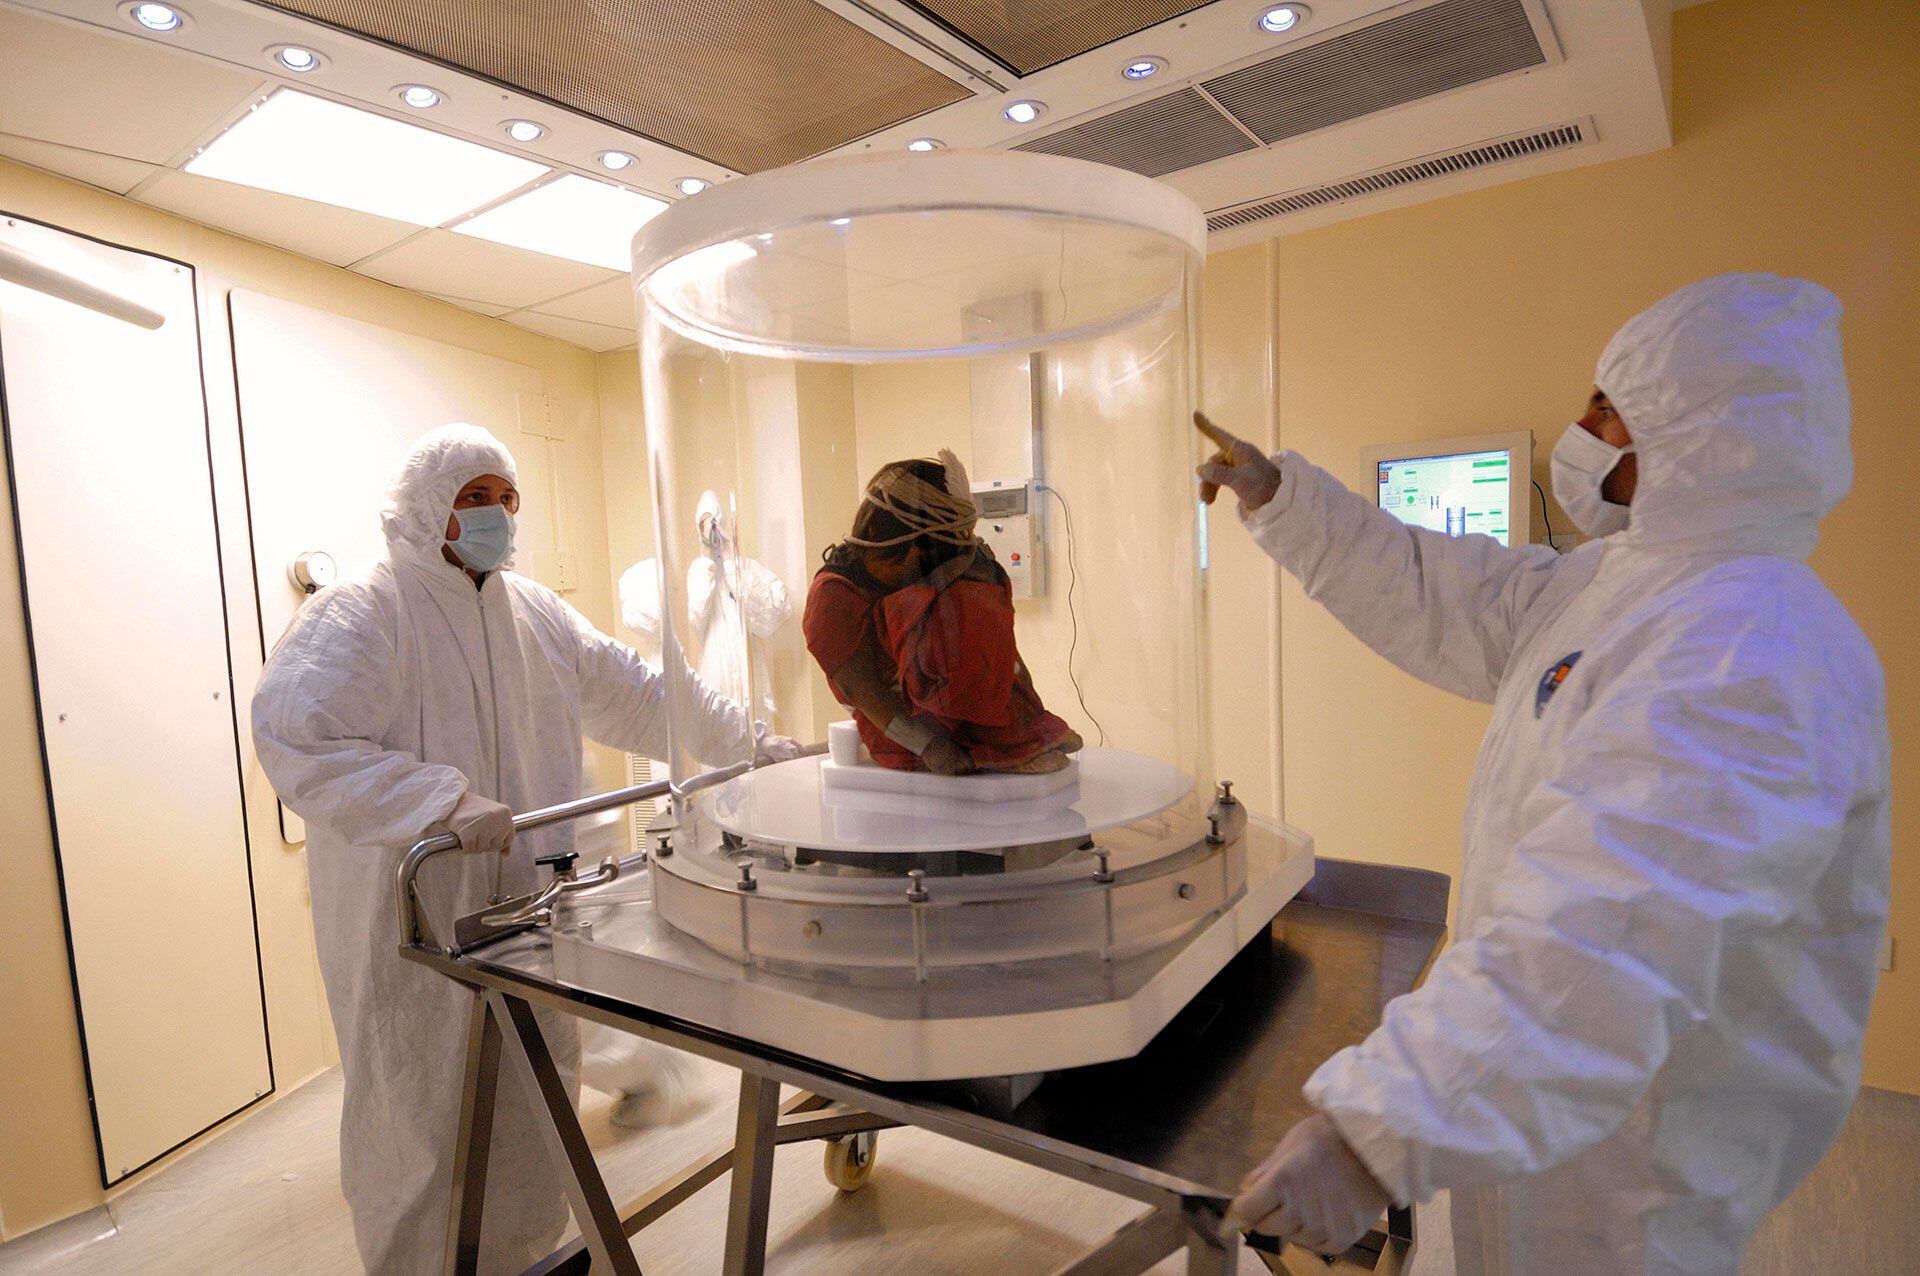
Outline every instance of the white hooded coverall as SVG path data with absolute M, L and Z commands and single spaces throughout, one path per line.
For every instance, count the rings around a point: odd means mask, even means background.
M 454 497 L 466 483 L 487 473 L 515 479 L 512 456 L 485 430 L 458 424 L 427 433 L 409 453 L 382 517 L 390 556 L 369 572 L 320 592 L 307 603 L 268 661 L 252 705 L 256 752 L 278 795 L 308 823 L 307 853 L 318 954 L 341 1052 L 345 1083 L 340 1172 L 367 1270 L 411 1276 L 441 1270 L 450 1193 L 450 1163 L 461 1096 L 470 993 L 398 955 L 394 870 L 407 847 L 436 831 L 467 788 L 524 812 L 579 796 L 583 733 L 618 748 L 659 756 L 667 752 L 666 683 L 630 649 L 605 636 L 551 590 L 507 570 L 488 574 L 480 587 L 441 554 Z M 483 1270 L 520 1271 L 558 1244 L 569 1213 L 522 1087 L 504 1077 L 498 1095 L 483 1237 Z M 420 880 L 436 934 L 447 935 L 453 917 L 537 888 L 546 875 L 533 859 L 571 846 L 571 826 L 562 824 L 515 837 L 509 857 L 450 853 L 430 861 Z M 751 729 L 739 708 L 708 694 L 701 717 L 708 738 L 691 743 L 700 756 L 731 759 L 749 756 Z M 578 1036 L 567 1016 L 541 1014 L 547 1043 L 571 1080 L 578 1054 Z
M 717 543 L 707 537 L 706 528 L 721 521 L 722 509 L 718 496 L 709 490 L 699 500 L 696 517 L 704 551 L 689 564 L 686 580 L 687 627 L 681 646 L 698 652 L 696 671 L 702 683 L 743 704 L 748 700 L 750 674 L 757 717 L 771 721 L 775 712 L 773 686 L 763 643 L 791 618 L 792 604 L 784 582 L 764 564 L 739 552 L 729 537 Z M 659 559 L 648 558 L 628 569 L 618 582 L 623 622 L 636 632 L 658 639 L 663 621 Z
M 1854 1099 L 1889 890 L 1889 752 L 1882 673 L 1865 636 L 1805 563 L 1819 520 L 1850 488 L 1852 469 L 1838 302 L 1821 287 L 1765 275 L 1729 275 L 1693 284 L 1627 323 L 1601 356 L 1596 379 L 1633 436 L 1640 465 L 1628 529 L 1567 554 L 1409 528 L 1290 453 L 1277 496 L 1246 519 L 1256 539 L 1356 636 L 1411 675 L 1494 706 L 1466 809 L 1456 938 L 1419 990 L 1393 1001 L 1370 1037 L 1326 1061 L 1305 1088 L 1395 1200 L 1414 1203 L 1450 1187 L 1460 1273 L 1734 1273 L 1756 1224 L 1819 1161 Z

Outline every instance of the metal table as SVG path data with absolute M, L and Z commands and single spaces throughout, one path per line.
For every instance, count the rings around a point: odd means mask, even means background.
M 627 1239 L 717 1178 L 732 1173 L 724 1272 L 748 1276 L 764 1269 L 774 1148 L 796 1141 L 870 1139 L 872 1131 L 905 1125 L 923 1128 L 1138 1200 L 1151 1208 L 1061 1273 L 1113 1276 L 1140 1273 L 1184 1247 L 1192 1273 L 1234 1273 L 1242 1240 L 1221 1219 L 1241 1180 L 1309 1110 L 1299 1091 L 1315 1066 L 1377 1025 L 1386 1001 L 1414 988 L 1443 943 L 1449 879 L 1433 872 L 1321 859 L 1311 884 L 1142 1053 L 1124 1061 L 1056 1073 L 1009 1114 L 983 1110 L 978 1090 L 952 1083 L 884 1084 L 566 984 L 554 975 L 551 942 L 539 929 L 439 946 L 420 929 L 412 907 L 417 863 L 450 841 L 444 837 L 419 844 L 401 868 L 402 953 L 474 991 L 465 1091 L 456 1148 L 447 1271 L 468 1274 L 476 1269 L 494 1098 L 503 1057 L 547 1119 L 541 1130 L 584 1235 L 532 1271 L 639 1273 Z M 735 1138 L 617 1210 L 596 1167 L 568 1092 L 532 1012 L 536 1004 L 607 1024 L 738 1068 L 742 1076 Z M 1412 1254 L 1413 1212 L 1395 1210 L 1359 1247 L 1376 1271 L 1401 1270 Z M 650 796 L 667 786 L 654 784 L 517 818 L 516 828 L 533 827 Z M 1270 1238 L 1254 1237 L 1254 1247 L 1278 1253 Z M 783 1106 L 781 1085 L 800 1090 Z

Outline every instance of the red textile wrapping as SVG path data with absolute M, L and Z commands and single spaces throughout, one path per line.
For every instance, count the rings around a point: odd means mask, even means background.
M 836 698 L 851 708 L 850 698 L 832 676 L 867 643 L 873 643 L 913 717 L 935 722 L 984 769 L 1015 767 L 1058 744 L 1071 732 L 1067 723 L 1045 710 L 1027 679 L 1019 677 L 1011 592 L 1004 574 L 996 569 L 989 580 L 970 572 L 942 587 L 924 579 L 889 593 L 873 592 L 829 569 L 821 570 L 810 589 L 802 625 L 808 648 L 827 675 Z M 901 770 L 922 770 L 918 758 L 891 739 L 856 709 L 853 715 L 865 746 L 878 764 Z

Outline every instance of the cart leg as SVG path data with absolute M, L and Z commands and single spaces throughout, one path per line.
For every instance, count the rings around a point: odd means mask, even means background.
M 1190 1218 L 1187 1236 L 1188 1260 L 1187 1270 L 1190 1276 L 1237 1276 L 1242 1240 L 1238 1232 L 1218 1227 L 1218 1216 L 1206 1215 L 1207 1220 L 1213 1223 L 1212 1227 L 1197 1226 Z
M 1361 1245 L 1371 1248 L 1378 1244 L 1372 1269 L 1377 1276 L 1401 1276 L 1411 1268 L 1415 1244 L 1415 1226 L 1413 1209 L 1390 1206 L 1387 1212 L 1386 1225 L 1383 1231 L 1377 1230 L 1364 1240 Z
M 592 1259 L 593 1270 L 613 1276 L 642 1276 L 619 1216 L 609 1196 L 563 1082 L 528 1002 L 491 990 L 486 995 L 514 1063 L 537 1109 L 543 1108 L 547 1119 L 536 1123 L 560 1174 Z
M 760 1276 L 764 1269 L 774 1151 L 776 1144 L 780 1086 L 777 1082 L 743 1071 L 741 1083 L 733 1158 L 724 1270 L 725 1276 Z
M 1121 1227 L 1096 1249 L 1055 1270 L 1052 1276 L 1138 1276 L 1178 1250 L 1184 1242 L 1188 1228 L 1181 1214 L 1170 1210 L 1151 1209 Z
M 501 1043 L 500 1032 L 483 994 L 476 992 L 473 996 L 461 1110 L 452 1173 L 452 1189 L 444 1270 L 447 1276 L 474 1276 L 477 1270 L 485 1190 L 491 1142 Z

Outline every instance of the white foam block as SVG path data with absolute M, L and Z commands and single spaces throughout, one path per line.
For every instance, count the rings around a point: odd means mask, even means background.
M 829 724 L 828 733 L 829 755 L 834 763 L 844 766 L 858 765 L 863 759 L 863 747 L 856 724 L 852 719 Z
M 1079 759 L 1070 757 L 1066 768 L 1046 774 L 979 773 L 967 776 L 941 776 L 928 773 L 893 770 L 869 762 L 848 766 L 831 759 L 820 763 L 821 784 L 824 789 L 854 790 L 953 801 L 996 804 L 1031 800 L 1051 796 L 1077 784 L 1080 777 Z

